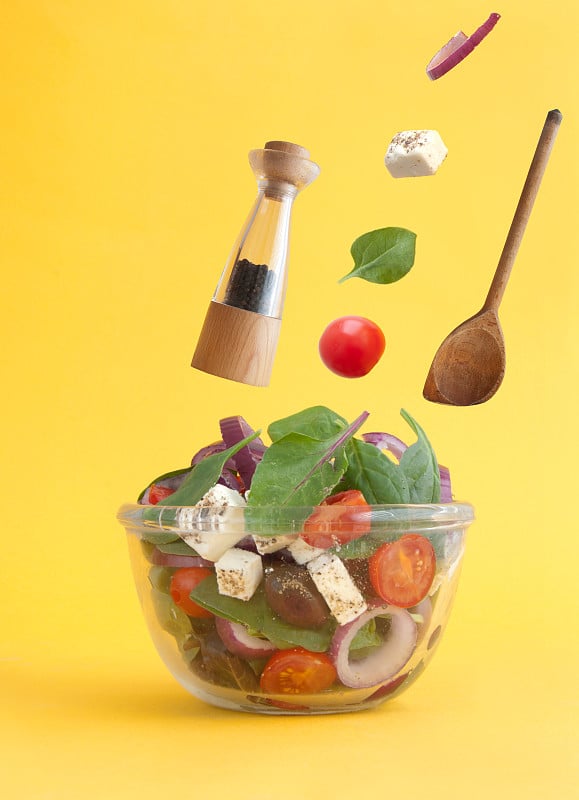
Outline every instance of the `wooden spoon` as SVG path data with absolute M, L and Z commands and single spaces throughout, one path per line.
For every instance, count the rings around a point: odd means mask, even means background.
M 548 113 L 501 256 L 485 302 L 480 311 L 453 330 L 441 344 L 433 360 L 422 394 L 429 401 L 458 406 L 465 406 L 483 403 L 491 398 L 497 391 L 504 377 L 506 361 L 504 339 L 498 316 L 498 308 L 503 296 L 549 157 L 562 117 L 561 111 L 554 109 Z

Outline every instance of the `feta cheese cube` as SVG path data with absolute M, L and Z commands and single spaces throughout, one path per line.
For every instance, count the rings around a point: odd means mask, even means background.
M 288 545 L 288 549 L 297 564 L 302 565 L 307 564 L 308 562 L 324 553 L 324 549 L 310 546 L 303 538 L 299 537 Z
M 258 554 L 233 547 L 226 551 L 215 563 L 215 567 L 219 594 L 247 601 L 252 597 L 263 577 L 263 567 L 261 558 Z
M 296 539 L 295 535 L 287 534 L 288 535 L 270 536 L 265 536 L 253 535 L 253 539 L 258 553 L 265 554 L 275 552 L 286 547 Z
M 438 132 L 434 130 L 410 130 L 397 133 L 393 138 L 386 152 L 385 163 L 388 170 L 394 178 L 426 176 L 435 174 L 446 157 L 448 150 Z
M 316 586 L 324 598 L 331 612 L 341 626 L 355 619 L 367 609 L 367 603 L 348 572 L 344 564 L 338 556 L 326 552 L 313 560 L 308 562 L 307 567 Z
M 215 561 L 244 537 L 246 532 L 242 529 L 229 533 L 224 533 L 225 521 L 223 517 L 228 507 L 243 507 L 247 504 L 240 493 L 227 487 L 218 484 L 209 490 L 194 507 L 181 508 L 177 515 L 178 533 L 180 537 L 202 557 L 208 560 Z

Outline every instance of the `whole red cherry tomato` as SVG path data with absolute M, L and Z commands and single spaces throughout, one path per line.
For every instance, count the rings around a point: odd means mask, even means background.
M 319 350 L 321 358 L 326 367 L 342 377 L 352 378 L 361 377 L 369 373 L 381 358 L 385 348 L 385 338 L 381 329 L 373 322 L 365 317 L 355 316 L 345 316 L 335 320 L 328 325 L 322 334 L 319 343 Z
M 213 573 L 213 569 L 202 567 L 184 567 L 176 570 L 172 576 L 170 584 L 170 594 L 175 604 L 183 610 L 188 615 L 192 617 L 203 618 L 208 618 L 213 616 L 213 614 L 193 601 L 189 596 L 192 590 L 203 580 L 208 577 Z

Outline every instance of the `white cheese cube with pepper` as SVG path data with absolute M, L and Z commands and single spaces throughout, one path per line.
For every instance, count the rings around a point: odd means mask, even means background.
M 288 545 L 288 549 L 297 564 L 302 565 L 306 564 L 310 561 L 324 553 L 324 549 L 315 547 L 310 545 L 301 537 L 297 537 L 293 542 Z
M 285 548 L 295 540 L 295 535 L 289 534 L 285 535 L 271 536 L 265 536 L 253 535 L 253 539 L 258 553 L 263 554 L 276 552 L 281 549 Z
M 427 176 L 435 174 L 447 155 L 448 150 L 439 133 L 434 130 L 408 130 L 397 133 L 393 138 L 386 152 L 385 163 L 388 170 L 394 178 Z
M 251 599 L 263 577 L 263 567 L 261 558 L 259 554 L 233 547 L 228 550 L 216 561 L 215 566 L 219 594 L 246 601 Z
M 217 484 L 209 490 L 195 506 L 181 508 L 177 516 L 178 532 L 181 539 L 198 553 L 201 557 L 214 562 L 246 535 L 244 529 L 227 533 L 222 530 L 227 526 L 223 517 L 228 508 L 245 506 L 246 502 L 240 493 L 227 487 Z
M 339 624 L 343 625 L 355 619 L 367 609 L 367 603 L 348 572 L 344 564 L 338 556 L 325 552 L 308 563 L 307 568 L 317 588 L 324 598 L 332 614 Z

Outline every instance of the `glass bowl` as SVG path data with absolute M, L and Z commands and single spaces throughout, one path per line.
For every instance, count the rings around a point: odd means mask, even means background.
M 370 709 L 403 693 L 422 673 L 432 657 L 447 624 L 457 586 L 467 530 L 474 518 L 472 506 L 463 502 L 433 505 L 342 506 L 339 516 L 323 516 L 312 526 L 316 508 L 260 507 L 230 507 L 220 510 L 192 507 L 123 505 L 117 517 L 126 530 L 135 583 L 150 634 L 163 661 L 180 684 L 197 698 L 223 708 L 263 714 L 323 714 Z

